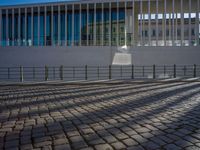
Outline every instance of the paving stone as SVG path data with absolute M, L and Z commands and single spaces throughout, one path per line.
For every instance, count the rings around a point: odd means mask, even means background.
M 164 148 L 167 150 L 177 150 L 182 149 L 174 144 L 167 144 Z
M 114 149 L 118 150 L 121 149 L 125 149 L 127 147 L 121 142 L 115 142 L 111 144 L 114 148 Z
M 130 146 L 139 145 L 137 144 L 139 143 L 134 140 L 130 138 L 127 139 L 123 140 L 122 140 L 125 145 Z
M 95 145 L 95 149 L 98 150 L 113 150 L 113 148 L 108 144 L 101 144 L 99 145 Z
M 71 150 L 70 145 L 69 144 L 65 144 L 63 145 L 57 145 L 53 148 L 56 150 Z

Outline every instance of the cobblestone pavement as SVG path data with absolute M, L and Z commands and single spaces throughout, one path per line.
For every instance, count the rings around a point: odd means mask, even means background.
M 0 87 L 0 149 L 23 149 L 45 149 L 66 150 L 73 149 L 90 150 L 94 149 L 99 150 L 125 149 L 132 150 L 155 150 L 159 149 L 176 150 L 182 149 L 193 150 L 200 150 L 200 83 L 196 82 L 152 83 L 141 83 L 125 82 L 127 83 L 103 84 L 60 85 L 9 86 L 4 86 Z

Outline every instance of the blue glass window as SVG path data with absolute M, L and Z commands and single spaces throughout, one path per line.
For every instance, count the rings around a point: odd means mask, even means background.
M 51 7 L 47 7 L 46 22 L 46 45 L 49 46 L 50 46 L 52 41 L 51 38 Z
M 80 18 L 80 15 L 79 6 L 76 5 L 75 7 L 74 18 L 74 45 L 78 46 L 80 41 L 80 20 L 79 22 Z
M 111 16 L 111 43 L 113 46 L 117 45 L 117 10 L 116 3 L 112 3 Z
M 53 45 L 58 45 L 58 7 L 56 6 L 54 7 L 53 20 Z
M 33 45 L 36 46 L 38 45 L 38 9 L 36 8 L 34 8 L 33 24 Z
M 21 19 L 20 17 L 21 21 L 21 27 L 20 31 L 21 31 L 20 35 L 21 45 L 24 46 L 25 46 L 26 39 L 25 38 L 25 12 L 24 14 L 25 10 L 23 9 L 21 9 L 22 14 L 21 12 Z
M 70 46 L 72 45 L 72 9 L 71 11 L 69 7 L 68 6 L 67 19 L 67 45 Z
M 124 5 L 124 3 L 120 3 L 119 6 L 123 6 L 119 8 L 119 28 L 118 26 L 119 32 L 118 30 L 119 34 L 119 45 L 125 45 L 125 9 L 123 5 Z
M 30 46 L 32 45 L 31 36 L 31 9 L 28 9 L 27 20 L 27 45 Z
M 1 42 L 2 46 L 6 46 L 6 11 L 4 10 L 2 10 L 2 44 Z
M 109 3 L 104 3 L 104 46 L 110 45 L 109 44 Z
M 40 43 L 39 41 L 40 45 L 40 46 L 44 46 L 44 24 L 45 26 L 44 21 L 44 9 L 42 6 L 40 9 Z
M 60 43 L 63 47 L 65 44 L 65 33 L 66 33 L 65 29 L 65 25 L 66 19 L 65 21 L 66 16 L 65 15 L 65 6 L 61 6 L 60 19 Z
M 88 34 L 89 45 L 93 45 L 94 43 L 94 6 L 95 5 L 91 4 L 89 6 L 89 23 L 88 27 L 89 35 Z
M 81 42 L 83 46 L 86 46 L 87 44 L 87 8 L 86 10 L 87 6 L 88 5 L 83 4 L 85 5 L 82 5 L 82 14 L 81 18 L 82 16 L 81 20 L 81 24 L 82 22 L 81 27 L 81 33 L 82 31 L 81 36 Z
M 18 13 L 17 14 L 18 11 L 19 10 L 15 10 L 17 11 L 16 13 L 15 11 L 14 20 L 14 45 L 17 46 L 18 44 Z
M 101 41 L 102 38 L 102 5 L 101 4 L 97 4 L 96 7 L 97 8 L 96 11 L 96 45 L 98 46 L 102 45 L 101 44 L 102 39 Z
M 9 10 L 8 13 L 9 13 L 8 16 L 8 46 L 12 46 L 12 32 L 13 34 L 12 29 L 12 10 Z

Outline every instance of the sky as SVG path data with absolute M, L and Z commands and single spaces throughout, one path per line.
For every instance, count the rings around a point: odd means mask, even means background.
M 73 1 L 71 0 L 0 0 L 0 6 L 10 5 L 25 4 L 39 3 L 50 2 L 54 2 L 69 1 Z

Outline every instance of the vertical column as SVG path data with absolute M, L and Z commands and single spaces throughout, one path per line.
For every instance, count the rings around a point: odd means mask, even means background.
M 0 23 L 1 21 L 0 26 L 0 48 L 2 45 L 2 9 L 0 7 Z
M 184 19 L 183 6 L 183 0 L 181 0 L 181 46 L 183 46 L 184 34 Z
M 150 0 L 148 0 L 148 42 L 150 47 L 151 45 L 151 19 L 150 8 L 151 4 L 150 6 Z
M 12 46 L 14 46 L 14 32 L 15 34 L 14 27 L 14 9 L 12 9 Z M 1 37 L 1 33 L 0 35 Z
M 81 43 L 82 39 L 81 34 L 82 36 L 81 32 L 82 33 L 81 29 L 82 31 L 81 27 L 82 21 L 82 5 L 80 3 L 80 10 L 79 11 L 80 15 L 79 18 L 80 16 L 79 20 L 80 19 L 79 23 L 80 21 L 79 25 L 80 29 L 79 28 L 80 32 L 80 38 L 79 45 L 81 46 L 82 41 Z
M 9 29 L 8 24 L 8 9 L 6 9 L 6 45 L 9 46 L 9 41 L 8 38 L 9 40 L 8 33 L 8 27 Z
M 38 7 L 38 46 L 40 46 L 40 7 Z
M 175 36 L 175 22 L 174 18 L 175 14 L 174 7 L 175 9 L 174 4 L 174 0 L 172 2 L 172 46 L 174 46 Z
M 33 6 L 31 9 L 31 45 L 33 45 Z
M 18 46 L 21 46 L 21 9 L 19 8 L 18 22 Z
M 103 43 L 101 44 L 103 47 L 104 43 L 104 18 L 103 20 L 104 16 L 104 3 L 102 3 L 102 19 L 101 17 L 102 21 L 102 36 L 101 34 L 102 38 L 101 36 L 102 40 L 101 42 Z
M 167 6 L 166 0 L 164 0 L 164 33 L 163 31 L 164 35 L 164 46 L 166 46 L 166 25 L 167 27 L 166 22 L 166 4 Z
M 86 7 L 87 11 L 86 10 L 87 14 L 87 26 L 86 27 L 87 33 L 85 34 L 87 34 L 86 38 L 87 36 L 87 47 L 89 44 L 89 27 L 88 29 L 89 23 L 89 4 L 87 2 L 87 9 Z
M 54 29 L 53 31 L 54 27 L 53 29 L 54 23 L 53 25 L 54 19 L 53 14 L 54 16 L 53 10 L 54 12 L 53 6 L 51 6 L 51 44 L 53 47 L 54 43 L 54 35 L 53 37 L 54 33 Z
M 117 46 L 119 46 L 119 1 L 115 2 L 117 3 L 117 29 L 116 27 L 117 33 Z
M 60 7 L 62 6 L 58 5 L 58 45 L 60 46 L 62 42 L 63 41 L 59 41 L 61 40 L 60 38 L 61 32 L 60 34 L 61 29 L 60 24 L 61 21 L 59 20 L 61 19 L 60 16 Z
M 132 1 L 132 46 L 136 45 L 135 44 L 135 19 L 134 21 L 135 17 L 135 12 L 134 14 L 135 8 L 135 1 Z
M 197 0 L 196 14 L 196 20 L 195 18 L 196 22 L 196 28 L 195 37 L 197 45 L 198 47 L 200 43 L 199 42 L 199 26 L 200 18 L 199 20 L 200 6 L 200 0 Z
M 93 38 L 94 36 L 94 41 L 93 45 L 96 46 L 96 3 L 94 3 L 94 33 Z
M 125 45 L 127 45 L 127 18 L 128 20 L 127 15 L 127 1 L 125 1 Z
M 189 0 L 189 46 L 191 46 L 191 12 L 192 14 L 191 9 L 191 0 Z
M 46 32 L 47 20 L 46 22 L 47 14 L 47 7 L 45 5 L 44 10 L 44 46 L 46 46 Z
M 109 2 L 109 46 L 111 46 L 111 2 Z
M 67 18 L 68 20 L 67 13 L 67 5 L 65 5 L 65 44 L 67 47 L 68 43 L 67 45 L 68 42 L 66 41 L 68 40 L 67 35 L 68 30 L 67 27 L 67 22 L 68 24 Z
M 72 46 L 74 46 L 74 3 L 72 6 Z
M 159 31 L 158 28 L 158 9 L 159 3 L 158 5 L 158 0 L 156 0 L 156 46 L 158 46 L 158 34 L 159 36 L 158 31 Z
M 139 18 L 140 22 L 140 26 L 139 24 L 140 31 L 139 29 L 140 33 L 140 45 L 143 46 L 143 36 L 142 32 L 143 28 L 142 27 L 143 23 L 142 19 L 143 21 L 143 17 L 142 10 L 143 12 L 142 7 L 142 0 L 140 2 L 140 20 Z
M 25 8 L 25 46 L 27 46 L 27 8 Z

